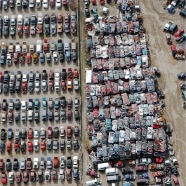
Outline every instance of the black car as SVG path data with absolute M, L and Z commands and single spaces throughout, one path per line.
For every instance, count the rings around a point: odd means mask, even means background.
M 186 77 L 186 72 L 180 72 L 182 73 L 178 74 L 177 78 L 178 76 L 178 79 L 183 79 L 183 81 Z
M 55 127 L 53 132 L 53 136 L 54 138 L 58 138 L 59 136 L 59 128 L 57 127 Z
M 76 180 L 80 179 L 79 178 L 79 172 L 77 168 L 73 170 L 73 178 Z
M 38 171 L 38 176 L 39 182 L 43 182 L 44 180 L 43 171 L 41 170 Z
M 25 141 L 21 141 L 21 145 L 20 148 L 21 152 L 25 152 L 26 150 L 26 145 Z
M 20 100 L 18 99 L 16 99 L 14 103 L 15 105 L 15 109 L 18 110 L 20 109 Z
M 21 139 L 26 139 L 27 133 L 26 129 L 24 128 L 22 128 L 21 133 Z
M 19 112 L 15 112 L 14 118 L 15 116 L 15 122 L 19 122 L 20 120 L 20 113 Z
M 62 69 L 61 78 L 62 80 L 66 80 L 67 76 L 67 74 L 66 69 Z
M 61 63 L 64 62 L 64 54 L 65 53 L 61 52 L 59 54 L 59 59 Z
M 85 11 L 85 15 L 87 18 L 90 17 L 90 12 L 88 8 L 86 6 Z
M 19 163 L 17 159 L 15 157 L 14 159 L 13 166 L 13 170 L 16 171 L 19 169 Z
M 61 102 L 61 107 L 64 108 L 66 107 L 66 99 L 63 95 L 63 97 L 61 97 L 60 104 Z
M 28 1 L 27 0 L 23 0 L 22 3 L 23 8 L 27 8 L 28 6 Z
M 76 139 L 74 139 L 72 143 L 73 149 L 76 150 L 79 148 L 78 140 Z
M 67 159 L 67 163 L 66 164 L 68 169 L 71 169 L 72 167 L 72 160 L 70 156 L 68 156 Z
M 19 93 L 21 92 L 21 82 L 20 81 L 16 81 L 15 90 L 18 94 Z
M 186 90 L 186 84 L 185 83 L 180 86 L 181 88 L 181 90 Z
M 5 140 L 6 138 L 6 133 L 5 129 L 1 129 L 1 140 Z
M 42 73 L 42 80 L 47 80 L 47 74 L 46 70 L 43 70 Z
M 60 150 L 64 150 L 65 148 L 65 141 L 66 140 L 62 139 L 60 141 Z
M 4 152 L 5 150 L 5 145 L 4 141 L 1 141 L 0 144 L 0 152 Z
M 12 169 L 12 164 L 10 159 L 7 159 L 6 162 L 6 169 L 7 171 L 11 171 Z

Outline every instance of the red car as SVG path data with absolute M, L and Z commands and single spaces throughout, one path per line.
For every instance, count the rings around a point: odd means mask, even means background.
M 32 58 L 31 53 L 27 53 L 26 58 L 26 63 L 29 64 L 32 62 Z
M 30 181 L 33 182 L 36 180 L 36 172 L 33 170 L 31 170 L 30 177 Z
M 46 142 L 44 141 L 43 140 L 40 144 L 40 146 L 41 150 L 45 150 L 46 148 Z
M 49 80 L 48 87 L 49 85 L 49 91 L 52 92 L 54 88 L 54 81 L 53 80 Z
M 28 133 L 28 139 L 33 139 L 33 129 L 31 128 L 29 128 Z
M 10 152 L 12 149 L 12 143 L 11 142 L 7 142 L 6 146 L 7 150 L 7 152 Z
M 4 163 L 3 159 L 0 159 L 0 170 L 3 171 L 4 169 Z
M 100 4 L 103 5 L 105 4 L 105 0 L 100 0 Z
M 63 5 L 66 5 L 64 6 L 68 5 L 68 0 L 63 0 L 62 4 L 63 2 Z
M 184 32 L 184 30 L 183 29 L 179 29 L 174 35 L 176 37 L 180 37 Z
M 53 181 L 57 181 L 57 172 L 58 171 L 54 170 L 52 172 L 52 179 Z
M 52 137 L 53 132 L 52 127 L 48 127 L 48 138 L 51 139 Z
M 18 63 L 19 61 L 19 53 L 14 53 L 14 63 Z
M 21 183 L 22 177 L 20 172 L 16 172 L 16 173 L 15 177 L 16 183 Z
M 18 25 L 18 35 L 21 36 L 23 35 L 23 26 L 22 25 Z
M 65 91 L 66 89 L 66 81 L 64 80 L 62 80 L 61 83 L 62 90 Z
M 72 136 L 72 130 L 71 126 L 67 126 L 67 138 L 71 138 Z
M 1 83 L 3 79 L 3 75 L 1 71 L 0 73 L 0 81 Z
M 39 24 L 37 28 L 37 32 L 38 34 L 42 34 L 43 32 L 43 25 L 41 24 Z
M 26 94 L 27 90 L 27 82 L 25 81 L 26 82 L 22 82 L 22 94 Z
M 27 158 L 26 167 L 27 170 L 31 170 L 32 168 L 32 162 L 31 158 Z
M 24 28 L 24 32 L 25 36 L 29 36 L 30 30 L 29 25 L 25 25 Z
M 20 150 L 20 145 L 18 141 L 15 141 L 14 148 L 16 153 L 17 152 Z
M 76 22 L 72 23 L 71 24 L 71 31 L 73 34 L 77 34 L 77 26 Z
M 29 179 L 28 173 L 29 172 L 25 171 L 23 173 L 23 181 L 24 183 L 28 183 Z
M 50 2 L 50 6 L 52 9 L 55 5 L 55 1 L 54 0 L 50 0 L 49 4 Z
M 5 171 L 3 171 L 1 175 L 1 182 L 2 184 L 6 184 L 7 182 L 7 176 Z
M 94 5 L 96 5 L 96 0 L 91 0 L 91 3 Z
M 28 141 L 28 151 L 31 152 L 33 151 L 33 145 L 32 141 Z
M 54 157 L 54 161 L 53 159 L 54 164 L 54 168 L 58 168 L 59 166 L 59 161 L 58 157 Z
M 77 69 L 74 69 L 73 76 L 75 78 L 79 78 L 79 73 Z

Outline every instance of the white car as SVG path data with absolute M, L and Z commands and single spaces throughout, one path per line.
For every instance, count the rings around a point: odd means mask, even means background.
M 15 52 L 20 53 L 21 53 L 21 45 L 18 43 L 16 43 Z
M 55 81 L 60 81 L 60 74 L 59 70 L 56 70 L 55 73 Z
M 14 172 L 9 172 L 8 177 L 9 183 L 12 184 L 14 183 Z
M 27 82 L 28 80 L 28 74 L 25 72 L 24 71 L 22 78 L 22 82 Z
M 21 100 L 21 109 L 22 111 L 26 111 L 27 109 L 27 102 L 23 100 L 22 102 Z
M 33 161 L 33 167 L 34 169 L 38 169 L 39 167 L 39 159 L 38 158 L 34 158 Z
M 43 17 L 42 13 L 38 13 L 38 24 L 43 24 Z
M 22 15 L 18 15 L 17 18 L 17 24 L 19 25 L 23 25 L 23 16 Z
M 37 151 L 39 151 L 39 144 L 38 140 L 34 140 L 34 144 L 33 147 L 34 145 L 34 150 Z
M 7 56 L 6 62 L 8 66 L 11 66 L 12 64 L 12 58 L 11 54 L 8 53 Z
M 125 131 L 124 130 L 120 130 L 119 137 L 119 143 L 124 143 Z
M 59 52 L 55 51 L 53 53 L 53 59 L 54 63 L 57 63 L 58 61 L 58 53 Z
M 77 90 L 75 91 L 79 90 L 79 80 L 76 78 L 75 78 L 73 83 L 74 85 L 74 90 Z
M 73 168 L 78 168 L 78 156 L 74 156 L 73 159 Z
M 40 82 L 39 81 L 35 81 L 35 91 L 36 93 L 40 92 Z
M 65 169 L 65 157 L 63 156 L 61 156 L 60 161 L 60 169 Z
M 61 8 L 62 5 L 61 0 L 56 0 L 56 6 L 57 8 Z
M 42 80 L 42 91 L 45 92 L 47 91 L 47 81 L 46 80 Z
M 48 0 L 43 0 L 43 8 L 47 9 L 48 7 Z
M 37 139 L 39 138 L 39 130 L 35 129 L 34 132 L 34 138 Z
M 29 6 L 30 8 L 34 8 L 35 6 L 35 0 L 29 0 Z
M 61 126 L 60 129 L 60 136 L 63 137 L 65 136 L 65 130 L 64 126 Z
M 61 169 L 59 173 L 59 180 L 62 180 L 60 181 L 64 180 L 64 169 Z

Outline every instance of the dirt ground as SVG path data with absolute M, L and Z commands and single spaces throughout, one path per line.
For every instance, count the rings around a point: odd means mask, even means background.
M 184 82 L 177 80 L 177 74 L 183 71 L 186 71 L 186 61 L 180 61 L 174 60 L 172 56 L 170 51 L 170 47 L 166 43 L 165 34 L 163 31 L 163 27 L 165 23 L 170 21 L 174 22 L 181 28 L 186 29 L 185 20 L 178 15 L 179 9 L 175 10 L 177 11 L 174 15 L 170 15 L 163 7 L 165 1 L 161 0 L 139 0 L 140 5 L 142 10 L 141 10 L 144 20 L 144 26 L 146 30 L 149 37 L 150 51 L 152 64 L 160 69 L 162 75 L 159 80 L 159 84 L 160 88 L 164 91 L 166 97 L 165 102 L 166 105 L 165 110 L 165 117 L 168 123 L 170 123 L 173 128 L 173 135 L 171 139 L 177 157 L 179 161 L 179 167 L 180 179 L 181 185 L 186 185 L 186 141 L 186 114 L 183 108 L 183 100 L 181 96 L 180 85 Z

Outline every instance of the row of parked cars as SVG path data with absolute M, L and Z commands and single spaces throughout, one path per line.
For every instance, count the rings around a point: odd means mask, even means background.
M 1 71 L 0 74 L 0 93 L 4 93 L 7 94 L 8 92 L 13 93 L 19 93 L 26 94 L 27 92 L 31 93 L 35 92 L 38 93 L 42 91 L 42 92 L 46 92 L 48 91 L 53 92 L 55 88 L 56 93 L 57 92 L 61 91 L 59 90 L 66 91 L 66 89 L 71 90 L 74 88 L 75 92 L 79 90 L 79 73 L 77 69 L 74 69 L 74 71 L 70 68 L 69 67 L 67 72 L 66 69 L 62 69 L 61 73 L 58 68 L 57 70 L 56 68 L 55 73 L 51 70 L 48 75 L 46 70 L 42 70 L 42 74 L 38 71 L 37 70 L 35 74 L 33 71 L 28 72 L 24 72 L 18 71 L 16 75 L 15 75 L 13 71 L 9 72 L 10 71 L 4 71 L 4 75 Z
M 61 5 L 67 6 L 68 4 L 68 0 L 42 0 L 44 1 L 40 0 L 28 0 L 30 1 L 26 0 L 1 0 L 0 3 L 0 9 L 8 10 L 8 8 L 14 9 L 16 6 L 18 10 L 19 10 L 23 8 L 23 9 L 27 9 L 28 7 L 32 9 L 35 9 L 33 8 L 37 7 L 37 9 L 41 9 L 43 7 L 44 9 L 48 9 L 50 5 L 51 8 L 57 7 L 55 8 L 60 8 L 63 6 Z
M 61 63 L 65 61 L 70 62 L 72 61 L 75 62 L 77 61 L 77 47 L 75 42 L 71 43 L 67 40 L 63 43 L 62 39 L 58 39 L 57 43 L 53 40 L 50 41 L 50 42 L 46 39 L 44 39 L 44 43 L 42 40 L 37 40 L 36 43 L 36 48 L 34 43 L 29 45 L 29 49 L 28 51 L 28 46 L 26 42 L 23 42 L 22 46 L 18 41 L 15 45 L 13 43 L 9 43 L 8 48 L 6 43 L 4 42 L 2 43 L 1 48 L 0 65 L 3 66 L 6 64 L 11 67 L 13 61 L 15 65 L 19 63 L 23 64 L 25 63 L 29 64 L 33 63 L 36 64 L 39 62 L 44 65 L 45 61 L 50 64 L 52 60 L 55 64 L 60 61 Z
M 13 164 L 10 159 L 6 159 L 5 163 L 4 160 L 0 158 L 0 162 L 1 178 L 1 183 L 6 184 L 9 180 L 9 183 L 14 183 L 14 181 L 17 183 L 28 183 L 30 179 L 31 182 L 36 182 L 37 178 L 39 182 L 43 182 L 44 180 L 49 181 L 53 180 L 54 181 L 61 180 L 62 182 L 65 178 L 65 171 L 66 173 L 66 177 L 67 181 L 71 181 L 72 179 L 72 170 L 73 172 L 73 179 L 78 181 L 79 177 L 79 161 L 78 156 L 72 156 L 74 157 L 68 156 L 66 160 L 64 156 L 61 156 L 59 159 L 57 156 L 52 159 L 51 157 L 44 157 L 38 158 L 34 158 L 33 160 L 30 158 L 25 159 L 21 157 L 19 161 L 16 157 L 15 159 L 14 157 Z M 8 173 L 8 179 L 7 176 L 7 171 Z M 5 172 L 5 168 L 6 166 L 6 170 Z M 13 172 L 12 168 L 13 166 L 13 170 Z M 16 171 L 14 174 L 14 171 Z
M 24 15 L 20 14 L 16 18 L 15 14 L 10 17 L 7 15 L 4 16 L 4 20 L 1 16 L 0 19 L 0 36 L 4 35 L 2 36 L 8 37 L 9 35 L 14 36 L 15 36 L 17 31 L 18 36 L 21 37 L 23 36 L 27 37 L 31 35 L 33 36 L 37 34 L 42 35 L 50 36 L 50 34 L 52 35 L 61 34 L 64 32 L 63 31 L 68 34 L 69 33 L 76 34 L 77 32 L 77 17 L 76 12 L 71 12 L 71 14 L 67 13 L 63 16 L 60 12 L 56 17 L 55 13 L 52 13 L 50 17 L 47 13 L 44 17 L 42 13 L 38 13 L 38 16 L 34 15 L 31 16 L 27 14 Z
M 42 108 L 42 120 L 45 121 L 48 119 L 51 121 L 56 120 L 54 121 L 59 121 L 61 116 L 61 120 L 65 122 L 67 118 L 70 121 L 72 118 L 72 108 L 73 102 L 72 98 L 68 97 L 67 100 L 63 95 L 60 99 L 56 98 L 54 101 L 51 97 L 48 101 L 45 97 L 43 97 L 41 103 L 39 99 L 37 97 L 35 100 L 31 99 L 28 100 L 28 102 L 24 100 L 20 102 L 19 98 L 14 101 L 12 100 L 14 99 L 10 99 L 8 104 L 7 99 L 3 99 L 2 105 L 1 108 L 2 109 L 1 116 L 1 123 L 3 123 L 7 122 L 7 118 L 8 116 L 8 123 L 12 123 L 15 118 L 15 122 L 19 122 L 21 119 L 23 123 L 27 121 L 31 122 L 34 120 L 37 122 L 41 121 L 40 120 L 40 104 L 41 104 Z M 74 114 L 75 120 L 79 120 L 80 119 L 79 110 L 79 102 L 78 98 L 74 98 Z M 14 107 L 16 111 L 14 113 Z M 21 111 L 21 117 L 20 114 L 20 109 Z M 66 108 L 67 106 L 67 110 L 66 112 Z M 47 112 L 47 108 L 49 109 Z
M 67 126 L 66 130 L 65 132 L 65 127 L 61 126 L 60 131 L 58 127 L 52 128 L 53 127 L 48 127 L 47 133 L 44 128 L 41 128 L 41 130 L 29 128 L 28 131 L 24 128 L 22 130 L 16 129 L 14 132 L 12 128 L 9 128 L 7 132 L 6 133 L 6 129 L 2 128 L 1 131 L 1 135 L 0 150 L 1 152 L 5 152 L 5 147 L 7 152 L 11 153 L 13 149 L 13 147 L 15 152 L 19 152 L 20 151 L 23 153 L 25 153 L 27 149 L 29 153 L 34 151 L 37 152 L 40 150 L 42 151 L 49 150 L 53 150 L 55 151 L 61 149 L 59 150 L 64 150 L 66 145 L 67 150 L 71 150 L 72 149 L 77 150 L 79 147 L 79 143 L 77 138 L 75 137 L 78 137 L 80 132 L 78 125 L 73 128 L 71 126 Z M 64 138 L 66 134 L 67 139 L 66 144 Z M 25 141 L 28 137 L 28 139 L 27 146 Z M 9 142 L 8 140 L 5 144 L 5 142 L 8 137 Z M 73 133 L 75 138 L 73 140 Z M 58 141 L 60 135 L 61 139 Z M 13 144 L 12 139 L 14 139 L 14 143 Z M 39 143 L 39 139 L 40 137 L 40 141 Z

